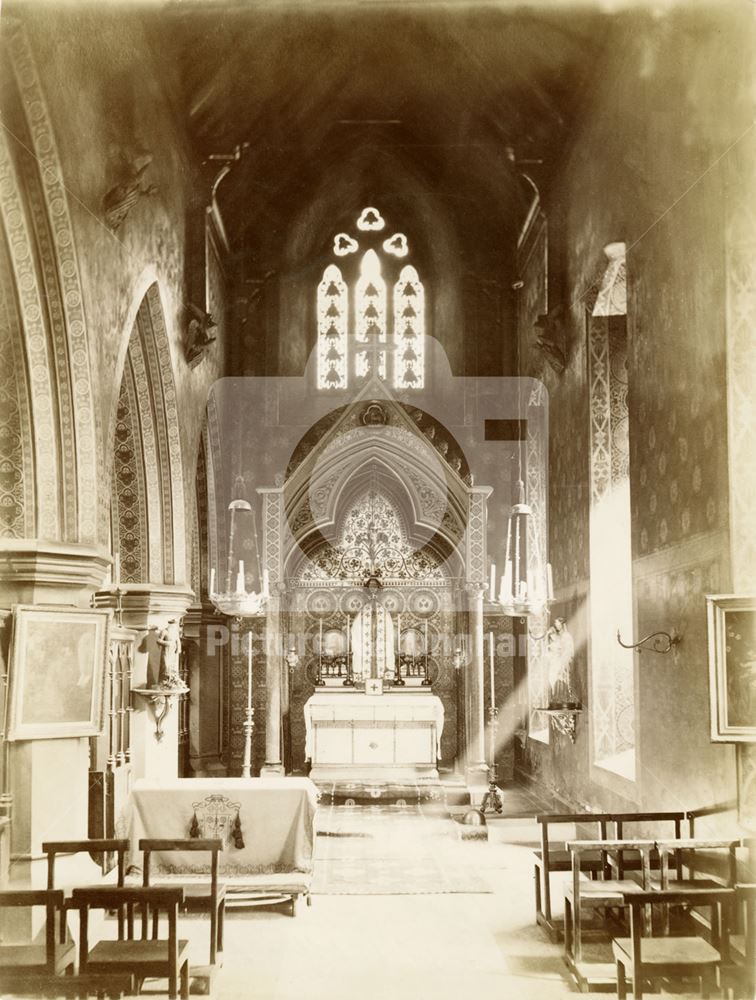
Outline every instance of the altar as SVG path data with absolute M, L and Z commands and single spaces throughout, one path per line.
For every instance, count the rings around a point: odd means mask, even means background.
M 380 696 L 360 692 L 330 689 L 316 691 L 305 704 L 306 743 L 305 754 L 312 765 L 310 776 L 313 780 L 346 780 L 385 781 L 434 779 L 438 777 L 437 765 L 444 722 L 444 709 L 441 700 L 430 692 L 390 690 Z

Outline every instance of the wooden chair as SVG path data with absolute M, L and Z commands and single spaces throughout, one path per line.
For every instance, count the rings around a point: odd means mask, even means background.
M 605 840 L 601 841 L 575 841 L 568 844 L 572 858 L 572 881 L 565 889 L 565 960 L 573 973 L 581 991 L 592 988 L 604 988 L 614 982 L 613 969 L 605 963 L 583 963 L 583 910 L 622 910 L 625 905 L 624 899 L 626 894 L 639 893 L 648 888 L 651 866 L 651 855 L 655 847 L 654 840 Z M 615 864 L 623 868 L 622 855 L 631 852 L 640 858 L 641 885 L 634 879 L 607 879 L 588 880 L 582 872 L 582 855 L 597 849 L 613 858 Z M 606 940 L 607 932 L 602 930 L 602 937 Z
M 112 888 L 106 886 L 72 890 L 72 905 L 80 911 L 79 967 L 81 974 L 127 973 L 135 976 L 139 990 L 145 979 L 168 978 L 168 996 L 174 998 L 178 996 L 179 977 L 181 984 L 181 997 L 185 1000 L 189 999 L 189 942 L 177 938 L 178 909 L 183 901 L 183 890 L 179 887 L 151 887 Z M 116 910 L 135 906 L 141 910 L 142 938 L 135 940 L 131 926 L 125 939 L 120 928 L 118 940 L 100 940 L 90 951 L 88 930 L 90 909 Z M 168 938 L 157 937 L 158 927 L 156 915 L 164 909 L 168 919 Z M 152 939 L 147 940 L 147 930 L 152 914 L 153 932 Z
M 31 907 L 42 906 L 46 908 L 45 944 L 0 944 L 0 989 L 7 989 L 6 980 L 16 979 L 35 974 L 52 976 L 69 975 L 74 972 L 75 948 L 72 942 L 62 942 L 57 939 L 55 923 L 57 915 L 62 919 L 64 903 L 64 893 L 60 890 L 5 890 L 0 893 L 0 908 L 11 907 Z
M 564 844 L 553 847 L 550 838 L 550 827 L 561 825 L 579 825 L 585 827 L 594 827 L 598 839 L 607 840 L 609 824 L 612 818 L 611 814 L 565 813 L 563 814 L 541 814 L 534 817 L 540 828 L 541 849 L 535 852 L 535 864 L 534 869 L 536 918 L 539 925 L 543 926 L 552 939 L 558 940 L 561 935 L 561 930 L 553 919 L 551 899 L 551 886 L 550 877 L 552 873 L 571 871 L 571 854 Z M 606 871 L 607 859 L 599 850 L 584 854 L 583 861 L 583 870 L 593 875 Z
M 190 882 L 180 883 L 184 892 L 182 908 L 184 912 L 210 914 L 210 965 L 216 965 L 218 951 L 223 951 L 223 934 L 226 894 L 226 886 L 218 883 L 218 856 L 223 846 L 221 839 L 143 839 L 139 841 L 139 850 L 144 853 L 143 876 L 143 883 L 146 888 L 151 885 L 151 852 L 211 852 L 210 881 L 197 883 Z M 175 880 L 168 884 L 177 885 Z
M 756 884 L 738 885 L 735 888 L 737 908 L 741 917 L 741 925 L 738 932 L 730 935 L 729 940 L 731 965 L 727 971 L 727 978 L 732 984 L 733 996 L 753 1000 L 756 996 Z
M 117 854 L 117 887 L 123 887 L 125 883 L 125 869 L 129 843 L 128 839 L 86 839 L 77 841 L 65 841 L 43 842 L 42 847 L 42 852 L 47 855 L 47 886 L 49 890 L 55 889 L 55 865 L 57 855 L 73 855 L 81 853 L 96 854 Z M 65 940 L 66 932 L 65 913 L 61 925 L 61 940 Z M 69 897 L 64 902 L 64 911 L 71 908 Z M 119 921 L 123 921 L 123 911 L 119 909 Z
M 722 963 L 727 961 L 727 935 L 722 933 L 722 906 L 731 902 L 734 896 L 734 889 L 667 890 L 625 893 L 624 904 L 630 907 L 631 938 L 615 938 L 612 943 L 617 975 L 617 997 L 622 1000 L 627 997 L 627 976 L 632 978 L 634 1000 L 642 1000 L 644 982 L 667 978 L 686 978 L 692 976 L 699 977 L 702 997 L 708 997 L 712 988 L 716 988 L 718 971 Z M 649 904 L 660 905 L 710 906 L 712 911 L 711 926 L 712 944 L 700 936 L 643 936 L 644 910 Z

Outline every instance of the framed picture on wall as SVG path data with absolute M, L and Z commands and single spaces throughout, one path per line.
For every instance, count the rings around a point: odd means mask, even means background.
M 8 740 L 15 740 L 94 736 L 102 732 L 103 687 L 111 612 L 107 610 L 80 610 L 68 608 L 16 605 L 13 609 L 13 624 L 9 668 L 9 715 Z
M 756 598 L 736 595 L 707 595 L 711 722 L 711 740 L 717 742 L 756 742 Z

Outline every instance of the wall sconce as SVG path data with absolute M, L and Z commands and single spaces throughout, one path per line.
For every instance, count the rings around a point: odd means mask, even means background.
M 641 653 L 646 649 L 657 653 L 664 654 L 668 653 L 678 646 L 682 640 L 682 636 L 673 631 L 671 634 L 665 631 L 658 631 L 650 634 L 641 639 L 637 643 L 629 644 L 624 643 L 621 638 L 620 630 L 618 628 L 617 633 L 617 640 L 620 646 L 626 649 L 634 649 Z M 653 645 L 649 647 L 644 645 L 651 640 L 653 640 Z
M 158 743 L 162 741 L 164 735 L 163 728 L 163 723 L 170 709 L 172 702 L 189 692 L 189 688 L 180 680 L 174 681 L 164 681 L 147 688 L 132 688 L 131 692 L 142 697 L 150 705 L 155 721 L 155 738 Z

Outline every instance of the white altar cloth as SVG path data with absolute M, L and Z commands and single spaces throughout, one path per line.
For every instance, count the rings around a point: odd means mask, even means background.
M 307 777 L 264 778 L 204 778 L 163 781 L 142 779 L 135 782 L 123 816 L 119 820 L 119 835 L 130 839 L 129 866 L 141 867 L 142 857 L 137 845 L 140 838 L 176 839 L 189 837 L 194 824 L 196 837 L 221 837 L 225 845 L 219 857 L 219 872 L 225 876 L 303 872 L 312 873 L 315 836 L 314 825 L 318 799 L 318 789 Z M 154 857 L 156 874 L 179 874 L 209 870 L 209 856 L 178 852 L 156 853 Z
M 314 750 L 313 729 L 319 723 L 362 723 L 366 725 L 381 723 L 424 723 L 435 726 L 436 757 L 441 758 L 440 747 L 444 723 L 444 705 L 438 697 L 429 693 L 391 692 L 381 695 L 369 695 L 359 692 L 342 692 L 336 691 L 318 691 L 309 698 L 304 707 L 306 731 L 305 758 L 312 760 Z

